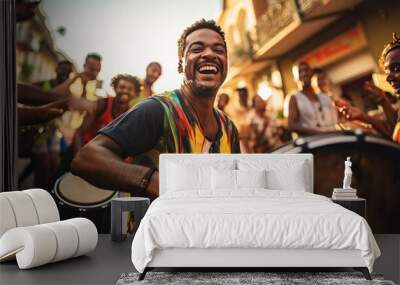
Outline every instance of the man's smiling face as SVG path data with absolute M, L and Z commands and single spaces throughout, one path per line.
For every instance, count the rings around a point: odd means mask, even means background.
M 216 32 L 209 29 L 199 29 L 187 35 L 185 42 L 185 48 L 183 56 L 182 64 L 185 80 L 190 82 L 190 84 L 196 93 L 209 94 L 216 92 L 225 80 L 227 72 L 227 51 L 223 38 Z

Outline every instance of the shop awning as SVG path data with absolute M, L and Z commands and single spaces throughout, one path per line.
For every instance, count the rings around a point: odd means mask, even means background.
M 314 9 L 309 13 L 297 18 L 262 46 L 254 55 L 254 59 L 258 60 L 267 59 L 273 59 L 281 56 L 288 52 L 306 40 L 320 31 L 333 22 L 338 19 L 363 0 L 331 0 L 326 4 Z

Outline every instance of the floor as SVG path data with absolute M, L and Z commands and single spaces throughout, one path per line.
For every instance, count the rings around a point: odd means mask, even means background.
M 0 285 L 17 284 L 115 284 L 122 273 L 135 271 L 130 259 L 130 254 L 131 240 L 119 243 L 112 242 L 109 235 L 100 235 L 98 246 L 95 251 L 88 255 L 28 270 L 19 270 L 15 262 L 9 262 L 0 265 Z M 374 273 L 379 273 L 384 275 L 385 279 L 391 280 L 398 284 L 400 283 L 400 235 L 375 235 L 376 239 L 383 255 L 376 262 L 374 268 Z
M 374 272 L 376 272 L 384 275 L 385 279 L 391 280 L 397 284 L 400 284 L 400 234 L 392 235 L 379 234 L 374 236 L 378 244 L 381 251 L 381 257 L 377 259 L 374 265 Z

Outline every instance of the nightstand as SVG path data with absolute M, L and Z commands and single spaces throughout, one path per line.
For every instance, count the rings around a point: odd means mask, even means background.
M 333 202 L 338 204 L 347 209 L 352 211 L 365 218 L 366 218 L 366 199 L 362 198 L 352 199 L 334 199 L 330 198 Z

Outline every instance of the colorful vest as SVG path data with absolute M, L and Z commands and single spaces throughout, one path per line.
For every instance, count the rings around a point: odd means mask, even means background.
M 214 113 L 219 125 L 219 131 L 215 140 L 211 142 L 211 146 L 207 148 L 204 146 L 209 142 L 203 134 L 195 117 L 189 109 L 178 90 L 171 92 L 166 92 L 160 95 L 155 95 L 147 100 L 157 100 L 162 106 L 164 110 L 164 124 L 163 133 L 155 147 L 149 152 L 140 156 L 141 158 L 135 157 L 133 160 L 140 164 L 158 168 L 158 157 L 160 153 L 203 153 L 205 149 L 213 153 L 227 153 L 240 152 L 238 134 L 236 128 L 231 120 L 221 111 L 214 109 Z

